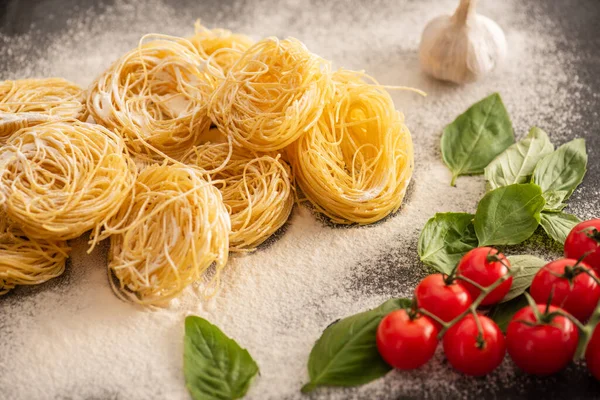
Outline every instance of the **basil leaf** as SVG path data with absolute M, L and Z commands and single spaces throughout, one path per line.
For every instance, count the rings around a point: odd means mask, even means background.
M 184 360 L 184 373 L 188 390 L 194 400 L 225 400 L 242 398 L 246 393 L 253 379 L 260 369 L 247 350 L 240 347 L 236 342 L 225 335 L 219 328 L 202 318 L 195 316 L 188 316 L 185 321 Z
M 485 177 L 491 189 L 518 183 L 528 183 L 536 165 L 543 157 L 553 152 L 554 148 L 547 135 L 543 130 L 533 126 L 526 138 L 510 146 L 490 163 L 484 170 Z
M 454 185 L 456 179 L 459 175 L 482 174 L 485 168 L 497 155 L 501 153 L 515 141 L 511 120 L 498 93 L 494 93 L 473 105 L 450 124 L 445 127 L 441 139 L 441 149 L 443 160 L 453 174 L 451 185 Z
M 551 191 L 565 191 L 568 193 L 563 200 L 567 199 L 581 182 L 586 172 L 587 158 L 586 148 L 584 139 L 575 139 L 561 146 L 554 152 L 544 157 L 537 165 L 533 174 L 532 181 L 540 186 L 544 193 Z
M 310 382 L 302 388 L 302 392 L 309 392 L 322 385 L 339 386 L 352 386 L 364 384 L 385 375 L 392 368 L 380 357 L 376 344 L 376 332 L 381 319 L 390 312 L 398 309 L 411 307 L 411 299 L 391 299 L 377 308 L 342 319 L 326 328 L 322 335 L 315 344 L 309 356 L 308 367 Z
M 563 244 L 571 230 L 580 222 L 579 218 L 570 214 L 559 212 L 542 212 L 540 224 L 548 235 L 549 236 L 558 242 Z
M 567 206 L 564 202 L 568 196 L 569 192 L 565 190 L 552 190 L 544 193 L 543 192 L 543 196 L 546 202 L 544 209 L 546 211 L 561 211 Z
M 502 299 L 502 303 L 507 302 L 523 294 L 529 287 L 535 275 L 546 263 L 546 261 L 540 258 L 529 255 L 516 255 L 507 257 L 512 269 L 517 268 L 521 268 L 520 272 L 513 276 L 513 281 L 510 289 L 506 296 Z
M 509 245 L 521 243 L 532 235 L 540 223 L 540 215 L 545 203 L 540 187 L 534 184 L 515 184 L 495 189 L 487 193 L 480 201 L 474 219 L 475 232 L 479 241 L 479 246 L 500 245 Z
M 445 274 L 450 274 L 463 255 L 470 250 L 478 246 L 477 239 L 472 222 L 475 215 L 466 213 L 436 213 L 426 224 L 423 229 L 419 238 L 417 251 L 422 262 Z
M 523 294 L 507 302 L 504 302 L 496 305 L 489 311 L 488 317 L 492 319 L 499 327 L 505 333 L 509 323 L 515 314 L 524 307 L 528 306 L 528 301 L 524 294 Z

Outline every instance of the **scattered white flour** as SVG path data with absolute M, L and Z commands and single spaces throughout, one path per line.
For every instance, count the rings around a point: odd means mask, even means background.
M 281 237 L 253 254 L 232 259 L 225 274 L 221 292 L 208 302 L 197 298 L 191 291 L 167 310 L 147 311 L 119 301 L 111 292 L 106 277 L 105 245 L 87 256 L 85 239 L 75 241 L 71 264 L 65 276 L 36 289 L 20 289 L 0 300 L 0 392 L 3 399 L 188 399 L 182 371 L 183 317 L 195 313 L 212 321 L 249 350 L 260 366 L 261 374 L 248 394 L 251 399 L 300 399 L 300 386 L 307 381 L 306 363 L 313 343 L 332 320 L 376 305 L 392 296 L 408 296 L 425 271 L 417 259 L 416 244 L 421 227 L 437 211 L 472 211 L 484 190 L 483 177 L 461 177 L 456 188 L 449 187 L 450 174 L 440 160 L 439 145 L 440 129 L 472 103 L 495 91 L 500 91 L 512 118 L 517 135 L 523 136 L 534 123 L 547 130 L 556 143 L 574 135 L 569 128 L 578 118 L 578 92 L 582 89 L 568 54 L 555 51 L 560 40 L 551 20 L 536 18 L 536 8 L 527 9 L 519 0 L 480 2 L 480 12 L 496 20 L 506 31 L 510 54 L 502 67 L 483 81 L 462 87 L 436 82 L 421 74 L 416 55 L 421 32 L 428 19 L 455 8 L 457 1 L 421 1 L 325 2 L 240 0 L 224 5 L 187 1 L 189 7 L 181 10 L 165 1 L 117 1 L 97 15 L 86 11 L 68 23 L 63 33 L 49 37 L 41 50 L 31 44 L 44 33 L 33 28 L 32 32 L 15 38 L 0 37 L 0 59 L 7 63 L 0 79 L 60 76 L 86 86 L 121 54 L 135 46 L 141 35 L 150 32 L 191 35 L 196 17 L 209 26 L 227 28 L 259 38 L 267 35 L 294 36 L 304 41 L 311 50 L 333 61 L 335 66 L 365 70 L 384 84 L 413 86 L 428 92 L 426 99 L 408 91 L 393 94 L 398 109 L 404 112 L 415 143 L 416 169 L 405 205 L 398 214 L 370 227 L 334 228 L 304 207 L 297 207 Z M 462 397 L 506 385 L 516 374 L 508 361 L 486 380 L 469 380 L 450 370 L 440 353 L 427 367 L 411 373 L 395 373 L 357 389 L 320 389 L 312 398 L 323 399 L 425 397 Z M 62 10 L 37 9 L 32 5 L 32 13 L 42 19 Z M 587 217 L 600 208 L 596 205 L 576 208 L 580 217 Z

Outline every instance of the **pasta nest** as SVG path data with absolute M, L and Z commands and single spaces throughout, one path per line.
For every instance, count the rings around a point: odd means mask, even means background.
M 239 34 L 235 34 L 228 30 L 224 29 L 208 29 L 203 26 L 197 21 L 195 25 L 195 35 L 189 38 L 190 42 L 194 45 L 202 57 L 208 60 L 219 69 L 222 76 L 226 75 L 235 63 L 247 49 L 253 45 L 254 41 L 247 36 Z
M 95 121 L 120 133 L 124 138 L 131 152 L 141 158 L 179 157 L 189 150 L 211 126 L 207 111 L 208 99 L 214 88 L 214 79 L 205 71 L 207 63 L 190 41 L 182 38 L 160 35 L 152 35 L 142 38 L 140 45 L 120 58 L 91 86 L 87 100 L 87 106 Z M 148 39 L 152 40 L 144 43 Z
M 230 221 L 220 193 L 215 187 L 202 178 L 200 171 L 195 168 L 164 163 L 150 166 L 142 170 L 137 179 L 133 195 L 114 217 L 107 231 L 111 236 L 111 246 L 109 256 L 109 271 L 115 279 L 111 279 L 113 290 L 122 299 L 145 305 L 161 306 L 177 296 L 190 284 L 200 279 L 208 268 L 214 263 L 214 275 L 210 283 L 218 285 L 220 272 L 227 262 L 229 241 Z
M 251 46 L 232 67 L 222 83 L 218 86 L 210 100 L 209 111 L 213 121 L 222 132 L 226 132 L 232 139 L 235 145 L 255 151 L 269 152 L 281 149 L 289 145 L 316 124 L 325 106 L 331 99 L 333 92 L 333 85 L 330 75 L 330 63 L 312 53 L 299 41 L 293 38 L 282 40 L 274 38 L 266 38 Z
M 67 122 L 51 122 L 20 130 L 9 138 L 6 145 L 0 149 L 0 194 L 7 214 L 30 238 L 52 240 L 67 240 L 76 238 L 89 230 L 93 230 L 92 237 L 98 236 L 102 225 L 115 214 L 129 193 L 134 183 L 135 167 L 129 157 L 124 156 L 125 144 L 121 137 L 101 126 L 77 121 Z
M 64 271 L 66 262 L 70 249 L 65 241 L 51 241 L 30 239 L 25 236 L 23 232 L 10 221 L 4 213 L 0 212 L 0 295 L 5 294 L 17 285 L 31 285 L 40 284 L 61 275 Z
M 413 171 L 413 147 L 410 132 L 404 124 L 403 115 L 396 110 L 389 94 L 372 78 L 363 73 L 343 70 L 334 73 L 335 99 L 328 105 L 316 125 L 289 148 L 288 154 L 297 183 L 306 197 L 318 211 L 328 216 L 333 222 L 345 224 L 352 223 L 366 224 L 378 221 L 400 207 Z
M 197 147 L 185 158 L 185 162 L 195 165 L 210 175 L 212 182 L 220 191 L 231 220 L 231 232 L 229 236 L 230 251 L 244 251 L 253 250 L 266 240 L 286 222 L 293 208 L 292 185 L 290 181 L 291 172 L 287 164 L 277 155 L 258 155 L 252 151 L 236 147 L 232 147 L 227 143 L 209 143 Z
M 0 82 L 0 145 L 4 143 L 10 135 L 20 129 L 45 122 L 69 119 L 78 119 L 84 121 L 87 117 L 84 92 L 82 88 L 66 80 L 58 78 L 9 80 Z

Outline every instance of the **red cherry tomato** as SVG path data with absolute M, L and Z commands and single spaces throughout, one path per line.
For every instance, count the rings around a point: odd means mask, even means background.
M 491 319 L 484 316 L 478 315 L 479 320 L 482 328 L 482 336 L 480 336 L 475 318 L 471 313 L 448 329 L 443 338 L 443 346 L 446 357 L 451 365 L 457 370 L 467 375 L 476 376 L 481 376 L 489 373 L 498 367 L 504 358 L 506 350 L 505 341 L 504 337 L 500 329 Z
M 508 352 L 515 364 L 526 373 L 538 375 L 548 375 L 556 373 L 562 370 L 571 362 L 577 347 L 579 336 L 576 326 L 568 319 L 562 316 L 556 316 L 550 321 L 537 321 L 531 305 L 522 309 L 515 314 L 508 326 L 506 339 Z M 537 304 L 540 313 L 544 313 L 546 305 Z M 551 305 L 548 311 L 552 312 L 560 309 Z
M 415 295 L 418 307 L 428 311 L 442 320 L 448 322 L 452 320 L 463 312 L 471 305 L 472 301 L 471 297 L 468 291 L 457 280 L 447 285 L 443 274 L 432 274 L 423 279 L 415 289 Z
M 586 349 L 585 357 L 587 365 L 587 367 L 590 372 L 596 379 L 600 380 L 600 325 L 595 328 L 595 329 Z
M 546 304 L 550 296 L 552 295 L 551 303 L 562 308 L 583 322 L 589 319 L 600 299 L 600 287 L 592 277 L 585 272 L 581 272 L 575 275 L 571 269 L 576 265 L 577 260 L 571 259 L 560 259 L 549 263 L 537 272 L 532 282 L 530 289 L 530 294 L 538 304 Z M 579 263 L 578 267 L 582 268 L 588 271 L 596 278 L 596 273 L 588 266 L 583 263 Z
M 421 366 L 431 359 L 436 349 L 438 342 L 437 336 L 439 332 L 434 322 L 429 317 L 425 316 L 419 315 L 412 319 L 406 310 L 397 310 L 392 312 L 382 319 L 377 329 L 376 340 L 378 350 L 384 360 L 393 367 L 403 370 L 408 370 L 415 369 Z
M 585 262 L 599 273 L 600 273 L 600 250 L 599 246 L 600 234 L 600 219 L 593 219 L 579 223 L 573 228 L 567 237 L 564 245 L 565 255 L 567 258 L 578 259 L 583 256 L 586 252 L 592 252 L 584 258 Z
M 511 266 L 507 258 L 496 249 L 489 247 L 480 247 L 472 250 L 465 254 L 458 264 L 457 271 L 457 276 L 463 276 L 477 283 L 483 287 L 488 287 L 509 272 L 507 266 Z M 513 279 L 510 277 L 501 284 L 484 298 L 481 304 L 483 306 L 497 303 L 503 299 L 510 289 Z M 473 302 L 481 294 L 480 290 L 474 286 L 466 282 L 461 282 L 464 287 L 470 292 Z M 504 262 L 495 261 L 491 258 L 498 258 Z

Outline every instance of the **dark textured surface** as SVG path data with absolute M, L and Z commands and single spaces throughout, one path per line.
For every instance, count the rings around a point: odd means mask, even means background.
M 560 25 L 561 35 L 557 51 L 567 50 L 579 56 L 573 61 L 580 81 L 586 86 L 580 92 L 582 99 L 580 113 L 582 117 L 572 128 L 574 135 L 587 138 L 589 158 L 588 172 L 580 189 L 574 194 L 572 202 L 578 207 L 584 205 L 594 210 L 600 209 L 600 199 L 597 192 L 600 187 L 600 164 L 596 161 L 600 153 L 600 102 L 599 98 L 600 84 L 600 0 L 575 1 L 555 0 L 537 0 L 547 17 Z M 560 374 L 547 378 L 532 378 L 519 373 L 511 384 L 503 387 L 490 388 L 486 379 L 463 378 L 454 384 L 465 397 L 505 399 L 509 398 L 568 399 L 600 398 L 600 385 L 587 374 L 584 364 L 570 366 Z M 35 52 L 35 46 L 44 46 L 44 33 L 61 32 L 66 20 L 82 12 L 100 12 L 111 1 L 75 0 L 0 0 L 0 32 L 6 35 L 17 35 L 33 31 L 37 40 L 31 51 Z M 382 286 L 397 281 L 414 281 L 416 276 L 425 274 L 417 260 L 413 260 L 415 268 L 408 268 L 414 275 L 390 276 L 376 273 L 368 274 L 370 270 L 381 270 L 377 265 L 392 263 L 398 258 L 394 251 L 400 252 L 405 250 L 393 250 L 367 265 L 360 265 L 361 276 L 369 275 L 375 277 L 366 282 L 351 278 L 345 284 L 359 295 L 363 293 L 377 293 Z M 423 396 L 434 398 L 446 398 L 450 395 L 438 387 L 434 389 L 423 386 Z M 185 0 L 176 0 L 171 3 L 176 7 L 191 2 Z M 6 61 L 0 60 L 0 71 L 4 70 Z M 411 379 L 411 375 L 407 374 L 404 379 Z M 218 4 L 217 0 L 210 3 Z

